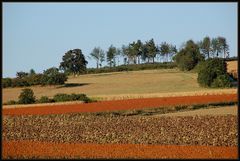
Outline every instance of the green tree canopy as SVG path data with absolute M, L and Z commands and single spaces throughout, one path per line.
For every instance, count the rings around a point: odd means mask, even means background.
M 116 66 L 116 61 L 115 60 L 116 54 L 117 52 L 116 47 L 115 47 L 112 45 L 111 45 L 108 50 L 107 53 L 107 61 L 109 64 L 111 68 L 113 63 L 114 66 Z
M 187 70 L 187 71 L 192 69 L 200 62 L 204 60 L 204 56 L 200 53 L 198 45 L 192 40 L 189 40 L 185 45 L 185 47 L 179 51 L 175 57 L 175 60 L 177 64 L 181 71 L 182 70 Z
M 60 64 L 59 68 L 62 70 L 64 70 L 64 72 L 72 74 L 82 74 L 86 72 L 86 66 L 88 62 L 85 60 L 85 56 L 82 53 L 81 49 L 73 49 L 75 50 L 70 50 L 66 53 L 65 54 L 62 58 L 62 62 Z

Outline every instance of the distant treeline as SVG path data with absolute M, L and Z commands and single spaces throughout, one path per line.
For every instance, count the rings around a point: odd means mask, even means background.
M 110 67 L 96 68 L 87 68 L 87 74 L 91 74 L 104 73 L 114 72 L 129 71 L 134 71 L 150 69 L 170 69 L 178 67 L 176 66 L 178 65 L 174 62 L 165 62 L 161 63 L 157 62 L 158 63 L 150 64 L 136 64 L 122 65 L 114 67 Z
M 59 72 L 58 68 L 53 67 L 46 70 L 42 73 L 38 73 L 38 75 L 32 68 L 29 73 L 25 72 L 17 72 L 16 76 L 18 77 L 14 78 L 3 78 L 2 81 L 2 86 L 3 88 L 10 87 L 20 87 L 36 85 L 43 85 L 41 86 L 48 85 L 55 85 L 64 84 L 64 83 L 67 79 L 67 78 L 66 74 L 62 73 Z

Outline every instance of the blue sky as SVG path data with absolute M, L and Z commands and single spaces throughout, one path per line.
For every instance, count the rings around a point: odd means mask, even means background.
M 201 40 L 206 36 L 212 37 L 222 36 L 226 38 L 230 48 L 230 56 L 237 56 L 237 3 L 3 3 L 3 77 L 15 77 L 17 71 L 23 71 L 28 72 L 32 68 L 38 73 L 53 66 L 58 67 L 64 54 L 71 49 L 80 48 L 89 62 L 87 67 L 95 67 L 95 61 L 87 58 L 94 47 L 99 46 L 106 51 L 112 43 L 117 48 L 139 39 L 144 42 L 153 38 L 157 45 L 164 41 L 174 44 L 179 48 L 181 44 L 190 39 L 197 41 Z

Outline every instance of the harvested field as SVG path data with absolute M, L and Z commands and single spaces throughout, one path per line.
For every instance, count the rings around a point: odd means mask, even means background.
M 154 145 L 123 144 L 72 144 L 66 143 L 62 144 L 45 142 L 27 141 L 3 141 L 3 159 L 54 159 L 58 158 L 59 159 L 69 158 L 74 159 L 133 159 L 197 159 L 236 159 L 239 157 L 237 156 L 238 148 L 236 147 L 226 147 L 204 146 L 176 146 L 172 145 L 168 146 Z
M 206 116 L 166 117 L 130 116 L 98 116 L 91 114 L 76 114 L 44 115 L 12 116 L 3 116 L 2 138 L 4 141 L 21 140 L 44 141 L 58 143 L 87 143 L 106 144 L 110 143 L 125 144 L 149 144 L 172 145 L 193 145 L 216 146 L 237 146 L 237 137 L 238 139 L 237 126 L 238 122 L 237 117 L 232 115 L 214 116 Z
M 3 116 L 3 127 L 2 131 L 3 149 L 3 158 L 14 159 L 35 159 L 60 158 L 64 159 L 74 158 L 78 159 L 85 158 L 160 158 L 222 158 L 226 158 L 233 159 L 237 158 L 237 143 L 238 134 L 237 129 L 238 121 L 237 117 L 232 115 L 210 116 L 162 117 L 132 116 L 125 117 L 119 116 L 98 116 L 88 113 L 75 114 L 45 115 L 11 116 Z
M 222 95 L 216 95 L 194 96 L 189 96 L 161 98 L 153 98 L 131 99 L 127 100 L 105 101 L 85 104 L 58 105 L 51 106 L 49 107 L 48 105 L 35 107 L 34 105 L 27 108 L 21 108 L 3 109 L 3 111 L 2 111 L 4 115 L 9 115 L 40 114 L 59 114 L 63 113 L 84 112 L 91 112 L 110 111 L 119 110 L 138 109 L 147 108 L 160 107 L 180 105 L 202 104 L 218 102 L 224 102 L 237 101 L 238 99 L 236 94 L 224 94 Z
M 110 73 L 94 74 L 82 75 L 78 77 L 69 77 L 69 78 L 65 85 L 55 86 L 47 86 L 43 87 L 39 86 L 34 86 L 30 87 L 34 92 L 37 98 L 39 98 L 44 95 L 49 97 L 53 97 L 56 93 L 64 93 L 68 94 L 75 93 L 84 93 L 90 97 L 94 97 L 106 100 L 112 100 L 133 98 L 148 97 L 158 97 L 181 96 L 195 95 L 216 94 L 226 93 L 237 94 L 237 88 L 231 89 L 215 89 L 203 88 L 198 85 L 197 80 L 197 74 L 189 72 L 182 72 L 177 69 L 162 69 L 160 70 L 147 70 L 141 71 L 119 72 Z M 20 93 L 23 88 L 3 88 L 3 95 L 2 99 L 4 103 L 10 100 L 17 100 Z
M 227 65 L 227 72 L 231 74 L 234 74 L 232 75 L 236 78 L 238 78 L 238 61 L 236 60 L 234 61 L 226 61 Z

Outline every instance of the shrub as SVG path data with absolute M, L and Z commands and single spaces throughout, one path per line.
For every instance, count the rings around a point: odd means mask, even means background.
M 67 94 L 60 93 L 55 95 L 54 94 L 53 100 L 56 102 L 60 102 L 71 101 L 71 96 Z
M 10 87 L 11 87 L 12 83 L 12 79 L 10 78 L 3 78 L 2 81 L 2 86 L 3 88 Z
M 72 101 L 84 101 L 82 102 L 87 103 L 93 102 L 95 101 L 89 98 L 84 94 L 74 94 L 74 93 L 70 95 L 66 94 L 60 93 L 55 95 L 54 95 L 53 99 L 55 102 L 59 102 Z
M 224 60 L 220 58 L 210 58 L 207 60 L 203 63 L 202 62 L 200 68 L 199 66 L 198 75 L 198 79 L 197 77 L 198 82 L 201 86 L 208 87 L 230 87 L 230 79 L 227 73 L 226 66 L 226 64 Z
M 88 97 L 84 94 L 74 94 L 74 93 L 70 95 L 70 97 L 71 101 L 82 100 Z
M 198 45 L 196 44 L 191 40 L 188 40 L 184 48 L 177 53 L 174 58 L 175 61 L 180 70 L 184 71 L 188 71 L 193 69 L 198 63 L 204 60 L 204 57 L 200 52 Z
M 35 99 L 34 92 L 33 93 L 32 89 L 26 88 L 24 89 L 23 89 L 19 96 L 19 102 L 18 100 L 19 104 L 28 104 L 35 103 Z
M 31 85 L 27 82 L 26 78 L 13 78 L 12 81 L 12 85 L 10 86 L 15 87 L 20 87 L 29 86 Z
M 228 75 L 226 74 L 218 76 L 217 76 L 216 80 L 215 78 L 212 84 L 211 83 L 211 87 L 216 87 L 214 88 L 223 87 L 230 87 L 231 85 L 231 83 Z
M 11 100 L 3 104 L 6 105 L 11 105 L 18 104 L 18 102 L 13 100 Z
M 54 101 L 46 96 L 42 96 L 38 101 L 40 103 L 50 103 Z
M 171 69 L 177 67 L 176 63 L 172 62 L 157 63 L 157 62 L 153 64 L 134 64 L 122 65 L 110 68 L 111 67 L 105 67 L 97 69 L 95 68 L 88 68 L 87 71 L 88 74 L 105 73 L 113 72 L 130 71 L 134 71 L 150 69 Z
M 67 79 L 67 75 L 63 73 L 60 73 L 58 69 L 58 68 L 53 67 L 51 68 L 50 68 L 43 72 L 42 83 L 42 85 L 59 85 L 64 84 L 64 83 Z

